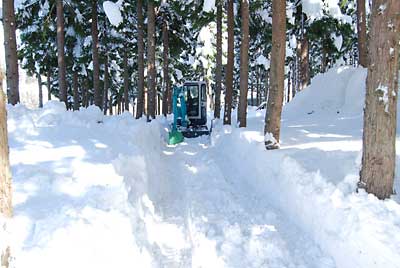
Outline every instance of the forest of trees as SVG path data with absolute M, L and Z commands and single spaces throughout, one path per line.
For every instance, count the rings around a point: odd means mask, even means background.
M 172 85 L 188 80 L 205 80 L 209 87 L 209 102 L 214 111 L 214 118 L 223 117 L 223 124 L 232 124 L 232 111 L 237 108 L 238 127 L 246 127 L 247 105 L 258 106 L 264 103 L 267 109 L 265 121 L 266 149 L 279 149 L 281 112 L 283 104 L 290 101 L 297 93 L 305 88 L 316 74 L 325 72 L 332 67 L 343 64 L 368 67 L 367 91 L 364 134 L 364 150 L 360 186 L 382 198 L 388 197 L 393 191 L 398 73 L 399 20 L 400 0 L 372 0 L 371 14 L 367 14 L 365 0 L 340 0 L 336 6 L 331 6 L 334 1 L 324 1 L 319 15 L 311 14 L 303 3 L 308 1 L 290 0 L 215 0 L 215 7 L 207 10 L 205 1 L 200 0 L 176 1 L 168 0 L 156 1 L 128 0 L 110 3 L 119 6 L 123 21 L 116 25 L 106 15 L 103 1 L 25 0 L 16 11 L 12 0 L 3 0 L 3 19 L 5 40 L 8 103 L 15 104 L 19 102 L 18 75 L 18 64 L 30 74 L 38 78 L 39 90 L 44 85 L 49 89 L 48 100 L 54 96 L 66 104 L 66 108 L 75 110 L 94 104 L 106 114 L 118 114 L 129 110 L 137 119 L 145 115 L 149 121 L 158 115 L 171 113 Z M 21 43 L 17 50 L 15 32 L 19 30 Z M 41 91 L 39 103 L 42 107 L 44 97 Z M 387 98 L 388 102 L 381 106 L 381 98 Z

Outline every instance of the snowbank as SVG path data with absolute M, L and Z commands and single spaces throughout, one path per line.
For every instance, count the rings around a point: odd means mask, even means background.
M 399 267 L 400 259 L 400 204 L 393 199 L 382 201 L 362 191 L 356 193 L 360 164 L 362 129 L 362 113 L 364 104 L 366 69 L 341 67 L 316 76 L 308 88 L 296 95 L 292 102 L 284 106 L 282 129 L 282 149 L 277 151 L 265 151 L 262 130 L 264 114 L 259 111 L 249 110 L 248 129 L 217 126 L 213 134 L 213 144 L 224 159 L 233 167 L 240 167 L 242 174 L 247 174 L 243 178 L 253 190 L 255 196 L 268 196 L 268 200 L 272 203 L 310 235 L 323 250 L 333 257 L 337 267 Z M 399 158 L 396 166 L 400 165 Z
M 113 163 L 121 154 L 140 153 L 140 149 L 132 144 L 145 122 L 135 121 L 130 114 L 125 114 L 117 118 L 104 118 L 100 110 L 94 106 L 76 112 L 66 111 L 62 102 L 48 102 L 43 109 L 29 110 L 22 106 L 8 107 L 11 156 L 13 178 L 15 215 L 8 226 L 14 267 L 133 267 L 137 265 L 141 267 L 151 267 L 152 262 L 149 253 L 141 248 L 134 231 L 136 227 L 132 218 L 134 209 L 128 198 L 128 191 L 123 177 L 115 169 Z
M 358 115 L 363 111 L 365 95 L 365 81 L 367 73 L 367 70 L 363 68 L 340 67 L 338 68 L 334 68 L 323 74 L 318 75 L 311 80 L 311 85 L 301 92 L 297 93 L 296 97 L 289 103 L 285 106 L 284 117 L 299 117 L 299 114 L 305 115 L 310 114 L 321 114 L 325 115 L 329 114 L 333 115 L 337 114 Z

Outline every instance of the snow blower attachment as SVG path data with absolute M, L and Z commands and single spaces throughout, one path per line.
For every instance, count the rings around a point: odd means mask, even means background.
M 205 82 L 192 81 L 194 82 L 185 82 L 182 87 L 174 86 L 173 91 L 173 110 L 174 118 L 169 137 L 168 143 L 171 145 L 179 143 L 183 141 L 184 137 L 189 138 L 193 138 L 211 134 L 207 127 L 207 112 L 206 107 L 207 107 L 206 84 Z

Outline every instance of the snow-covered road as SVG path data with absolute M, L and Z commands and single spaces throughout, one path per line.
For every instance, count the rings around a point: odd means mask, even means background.
M 181 256 L 175 256 L 175 260 L 185 260 L 183 266 L 169 264 L 163 267 L 317 267 L 335 267 L 333 260 L 321 251 L 319 247 L 296 223 L 281 211 L 273 207 L 268 196 L 249 185 L 245 180 L 252 174 L 245 174 L 246 169 L 227 158 L 215 147 L 210 145 L 205 137 L 201 139 L 190 140 L 183 144 L 173 147 L 166 147 L 161 158 L 161 165 L 167 165 L 167 180 L 173 185 L 172 190 L 164 192 L 160 204 L 160 213 L 167 219 L 180 219 L 187 247 L 180 252 Z M 170 261 L 170 255 L 165 258 Z

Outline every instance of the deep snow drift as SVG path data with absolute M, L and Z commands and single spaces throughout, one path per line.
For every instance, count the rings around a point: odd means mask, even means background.
M 129 113 L 112 117 L 105 117 L 94 107 L 75 112 L 65 112 L 63 105 L 57 102 L 48 102 L 42 110 L 29 110 L 22 106 L 9 107 L 9 127 L 14 193 L 15 216 L 0 233 L 0 247 L 11 243 L 14 267 L 316 267 L 400 267 L 400 209 L 397 195 L 390 200 L 380 201 L 364 192 L 355 193 L 360 161 L 363 98 L 366 71 L 362 69 L 338 68 L 317 76 L 309 87 L 284 108 L 282 131 L 282 150 L 264 151 L 262 130 L 265 111 L 256 111 L 254 107 L 249 108 L 249 126 L 245 129 L 223 126 L 218 121 L 210 139 L 205 137 L 189 140 L 177 146 L 166 146 L 167 119 L 159 118 L 151 123 L 133 119 Z M 399 180 L 396 176 L 396 185 L 399 192 Z

